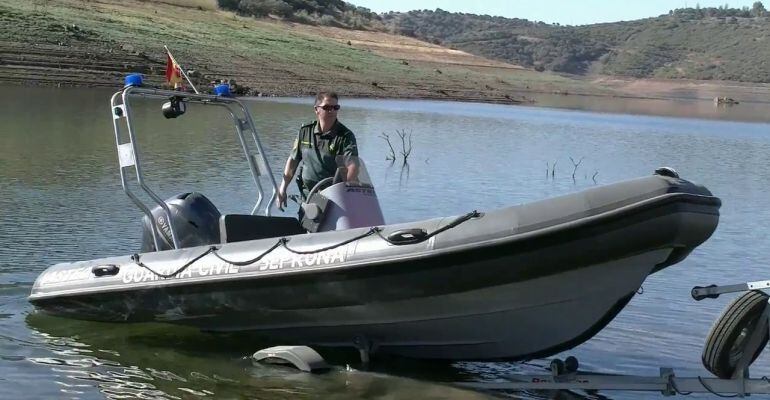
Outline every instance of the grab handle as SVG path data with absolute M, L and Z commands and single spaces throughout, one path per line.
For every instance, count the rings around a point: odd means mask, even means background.
M 397 245 L 413 244 L 421 242 L 429 238 L 427 233 L 424 229 L 418 228 L 413 229 L 405 229 L 396 231 L 390 234 L 387 238 L 388 242 L 392 244 Z

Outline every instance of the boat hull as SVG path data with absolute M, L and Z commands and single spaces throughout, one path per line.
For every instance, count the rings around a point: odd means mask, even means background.
M 252 330 L 271 338 L 280 338 L 286 342 L 338 347 L 350 346 L 351 341 L 367 342 L 377 352 L 427 359 L 503 359 L 514 360 L 529 359 L 553 354 L 581 343 L 603 328 L 630 299 L 656 262 L 663 262 L 670 252 L 665 249 L 651 253 L 561 274 L 557 277 L 547 277 L 464 292 L 377 304 L 369 304 L 321 309 L 294 310 L 289 314 L 269 310 L 256 318 L 252 315 L 242 315 L 241 324 L 234 324 L 230 321 L 209 321 L 209 329 L 220 330 L 223 325 L 240 330 Z M 202 327 L 204 321 L 195 321 L 193 325 Z M 490 301 L 498 306 L 490 307 Z
M 717 226 L 719 202 L 706 191 L 671 191 L 679 184 L 658 176 L 644 182 L 521 206 L 489 212 L 419 244 L 395 246 L 373 235 L 322 254 L 297 256 L 285 249 L 272 252 L 259 261 L 237 269 L 208 255 L 172 279 L 156 278 L 128 256 L 55 266 L 39 278 L 29 299 L 40 309 L 53 314 L 92 320 L 131 322 L 159 321 L 192 326 L 208 331 L 232 332 L 251 331 L 278 342 L 328 346 L 366 346 L 369 350 L 420 358 L 456 360 L 510 359 L 517 360 L 551 355 L 582 343 L 604 328 L 631 298 L 648 275 L 677 262 L 709 237 Z M 142 255 L 143 264 L 167 272 L 203 253 L 204 247 Z M 247 259 L 276 242 L 269 240 L 227 244 L 220 249 L 223 258 Z M 315 249 L 367 230 L 355 230 L 303 236 L 293 241 L 298 249 Z M 113 277 L 92 277 L 93 267 L 107 264 L 120 266 L 120 273 Z M 430 231 L 446 225 L 452 218 L 415 222 Z M 389 227 L 385 232 L 411 227 L 414 223 Z

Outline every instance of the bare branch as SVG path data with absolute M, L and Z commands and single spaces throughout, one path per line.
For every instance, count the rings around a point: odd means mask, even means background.
M 575 174 L 578 168 L 582 162 L 584 158 L 585 157 L 581 157 L 577 164 L 571 156 L 569 157 L 573 165 L 573 171 L 572 175 L 573 183 L 575 180 Z
M 388 160 L 392 162 L 395 161 L 396 157 L 394 149 L 390 141 L 390 139 L 389 135 L 388 135 L 383 132 L 379 137 L 386 141 L 389 147 L 390 153 L 387 157 L 386 155 L 386 160 Z
M 400 130 L 396 130 L 397 135 L 400 137 L 402 146 L 401 150 L 401 154 L 403 158 L 403 163 L 405 166 L 408 162 L 408 158 L 412 151 L 412 130 L 408 134 L 404 128 Z

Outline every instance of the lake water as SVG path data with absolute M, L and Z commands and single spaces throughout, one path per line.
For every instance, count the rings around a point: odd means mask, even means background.
M 657 376 L 659 366 L 674 367 L 678 375 L 708 375 L 700 361 L 701 347 L 712 322 L 734 295 L 695 303 L 688 294 L 693 285 L 735 283 L 765 279 L 770 263 L 770 192 L 770 127 L 768 123 L 728 121 L 719 118 L 766 120 L 766 110 L 749 117 L 719 110 L 703 119 L 616 114 L 536 107 L 434 102 L 342 99 L 341 120 L 355 132 L 388 223 L 465 213 L 532 201 L 651 173 L 659 166 L 673 166 L 684 178 L 703 184 L 723 200 L 721 223 L 714 235 L 683 262 L 647 279 L 644 289 L 606 329 L 582 345 L 559 356 L 576 355 L 584 369 Z M 260 347 L 248 341 L 162 325 L 112 325 L 61 319 L 35 313 L 26 298 L 37 275 L 51 264 L 135 252 L 139 247 L 141 214 L 121 191 L 108 103 L 111 90 L 4 87 L 0 95 L 0 369 L 0 398 L 257 398 L 262 399 L 331 398 L 402 399 L 425 398 L 485 398 L 486 394 L 463 391 L 433 381 L 497 379 L 513 371 L 542 372 L 543 360 L 529 364 L 485 363 L 426 364 L 405 360 L 389 360 L 367 372 L 355 370 L 355 360 L 343 355 L 331 355 L 340 367 L 325 375 L 310 375 L 252 365 L 247 357 Z M 136 107 L 147 181 L 164 197 L 192 189 L 206 194 L 224 212 L 249 212 L 256 195 L 232 129 L 221 129 L 225 119 L 208 108 L 193 110 L 178 120 L 164 120 L 156 107 Z M 260 99 L 249 103 L 274 173 L 278 176 L 298 126 L 314 117 L 307 99 Z M 411 134 L 413 148 L 407 167 L 386 160 L 389 151 L 382 134 L 397 140 L 397 129 Z M 752 376 L 770 375 L 770 361 L 764 353 L 752 368 Z M 647 398 L 650 394 L 606 392 L 607 397 L 622 399 Z M 544 393 L 507 393 L 513 397 L 543 397 Z

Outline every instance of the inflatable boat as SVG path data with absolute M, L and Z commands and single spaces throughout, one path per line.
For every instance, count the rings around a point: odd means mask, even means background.
M 144 213 L 144 242 L 135 254 L 52 265 L 36 279 L 29 300 L 42 312 L 79 319 L 120 322 L 162 322 L 221 332 L 248 331 L 282 344 L 346 347 L 418 358 L 454 360 L 527 359 L 548 356 L 581 344 L 603 329 L 631 299 L 649 275 L 683 260 L 693 249 L 708 239 L 718 225 L 720 201 L 705 188 L 680 178 L 672 168 L 661 168 L 651 175 L 531 203 L 400 224 L 385 224 L 375 191 L 362 160 L 341 160 L 339 171 L 356 167 L 359 179 L 344 182 L 345 172 L 318 184 L 302 204 L 302 219 L 270 216 L 277 188 L 249 112 L 239 100 L 222 96 L 198 95 L 128 86 L 113 96 L 111 106 L 123 189 Z M 257 202 L 249 215 L 222 215 L 203 194 L 190 192 L 162 201 L 143 179 L 138 148 L 132 126 L 130 100 L 136 96 L 167 101 L 162 108 L 167 118 L 181 117 L 189 102 L 222 107 L 229 112 L 258 189 Z M 131 189 L 139 186 L 155 204 L 152 209 Z M 137 181 L 129 185 L 129 171 Z

